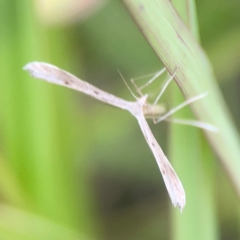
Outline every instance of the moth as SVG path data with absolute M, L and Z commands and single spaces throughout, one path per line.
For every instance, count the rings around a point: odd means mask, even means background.
M 172 202 L 173 206 L 178 207 L 182 211 L 186 203 L 186 198 L 183 186 L 177 175 L 155 138 L 144 116 L 148 115 L 154 111 L 154 105 L 147 104 L 148 95 L 141 94 L 141 89 L 139 89 L 139 93 L 143 96 L 136 98 L 136 101 L 127 101 L 97 88 L 94 86 L 59 68 L 51 64 L 40 62 L 31 62 L 24 67 L 23 69 L 28 71 L 33 77 L 73 89 L 86 94 L 98 100 L 121 109 L 126 110 L 132 114 L 136 119 L 139 125 L 145 139 L 156 160 L 158 166 L 162 175 L 163 179 Z M 185 102 L 180 108 L 194 101 L 204 97 L 204 95 L 202 95 Z M 195 121 L 195 125 L 205 128 L 205 125 L 202 127 L 200 122 Z M 176 109 L 169 114 L 165 118 L 172 114 Z M 161 121 L 160 117 L 156 122 Z M 162 110 L 157 108 L 157 112 Z

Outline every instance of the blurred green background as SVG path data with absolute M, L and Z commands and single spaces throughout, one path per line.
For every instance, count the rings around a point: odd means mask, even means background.
M 206 198 L 210 200 L 203 203 L 198 200 L 194 209 L 188 211 L 188 199 L 195 198 L 187 188 L 187 210 L 177 216 L 179 209 L 173 209 L 154 158 L 148 147 L 136 122 L 130 114 L 103 104 L 82 94 L 63 88 L 33 79 L 21 68 L 30 61 L 43 61 L 51 63 L 71 72 L 81 78 L 106 91 L 128 100 L 133 99 L 119 75 L 117 69 L 128 79 L 157 71 L 163 67 L 161 63 L 137 27 L 120 1 L 66 1 L 60 0 L 56 1 L 2 0 L 0 4 L 0 176 L 0 239 L 43 239 L 115 239 L 193 239 L 185 237 L 198 232 L 196 239 L 240 239 L 240 208 L 239 201 L 224 172 L 214 155 L 206 156 L 204 164 L 215 175 L 201 177 L 199 186 L 210 185 L 212 190 Z M 199 24 L 201 43 L 211 61 L 221 89 L 237 127 L 240 127 L 239 95 L 240 59 L 240 1 L 197 0 L 196 4 Z M 164 122 L 157 125 L 150 124 L 152 130 L 164 152 L 168 155 L 169 143 L 168 132 L 169 124 Z M 201 203 L 210 215 L 204 226 L 197 224 L 203 213 L 198 210 Z M 185 222 L 179 234 L 175 234 L 175 217 Z M 168 106 L 168 89 L 161 100 Z M 196 167 L 190 174 L 198 172 Z

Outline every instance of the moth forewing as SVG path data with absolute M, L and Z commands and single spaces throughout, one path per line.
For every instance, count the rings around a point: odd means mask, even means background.
M 137 100 L 136 105 L 134 109 L 132 109 L 132 115 L 134 115 L 137 119 L 145 139 L 149 146 L 155 158 L 159 168 L 161 172 L 167 189 L 173 205 L 176 207 L 180 207 L 181 212 L 184 207 L 186 202 L 185 192 L 181 182 L 178 177 L 170 163 L 159 145 L 151 131 L 151 130 L 144 116 L 143 111 L 145 105 L 147 100 L 147 95 L 144 95 L 144 96 Z
M 159 168 L 161 172 L 167 189 L 173 205 L 176 207 L 178 207 L 182 210 L 184 208 L 186 201 L 185 192 L 181 182 L 178 177 L 170 163 L 157 142 L 150 129 L 143 115 L 143 114 L 138 116 L 138 120 L 140 127 L 147 142 L 157 162 Z
M 53 83 L 59 85 L 79 91 L 84 93 L 98 100 L 114 106 L 122 109 L 127 110 L 132 107 L 132 102 L 127 101 L 123 99 L 119 98 L 96 87 L 92 85 L 87 82 L 80 79 L 72 74 L 61 69 L 53 65 L 47 63 L 41 62 L 32 62 L 27 64 L 23 69 L 28 71 L 33 77 Z

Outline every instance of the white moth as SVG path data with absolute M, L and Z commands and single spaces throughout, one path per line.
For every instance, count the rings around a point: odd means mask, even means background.
M 24 70 L 27 70 L 33 77 L 70 88 L 84 93 L 103 102 L 128 111 L 136 118 L 143 134 L 157 162 L 159 168 L 162 174 L 165 184 L 173 205 L 180 208 L 181 212 L 184 207 L 186 202 L 185 192 L 183 187 L 178 177 L 173 168 L 154 137 L 143 114 L 149 114 L 150 110 L 148 108 L 149 105 L 146 102 L 149 95 L 144 95 L 135 101 L 133 102 L 127 101 L 101 90 L 69 73 L 50 64 L 39 62 L 33 62 L 28 64 L 24 68 Z

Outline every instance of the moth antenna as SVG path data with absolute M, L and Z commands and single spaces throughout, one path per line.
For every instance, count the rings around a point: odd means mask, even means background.
M 140 96 L 142 97 L 144 95 L 140 89 L 138 87 L 135 82 L 133 78 L 130 79 L 130 80 L 134 87 L 136 91 L 139 95 Z
M 125 84 L 132 95 L 137 101 L 139 99 L 133 92 L 127 83 L 123 76 L 119 70 L 118 68 L 118 72 L 122 79 Z

